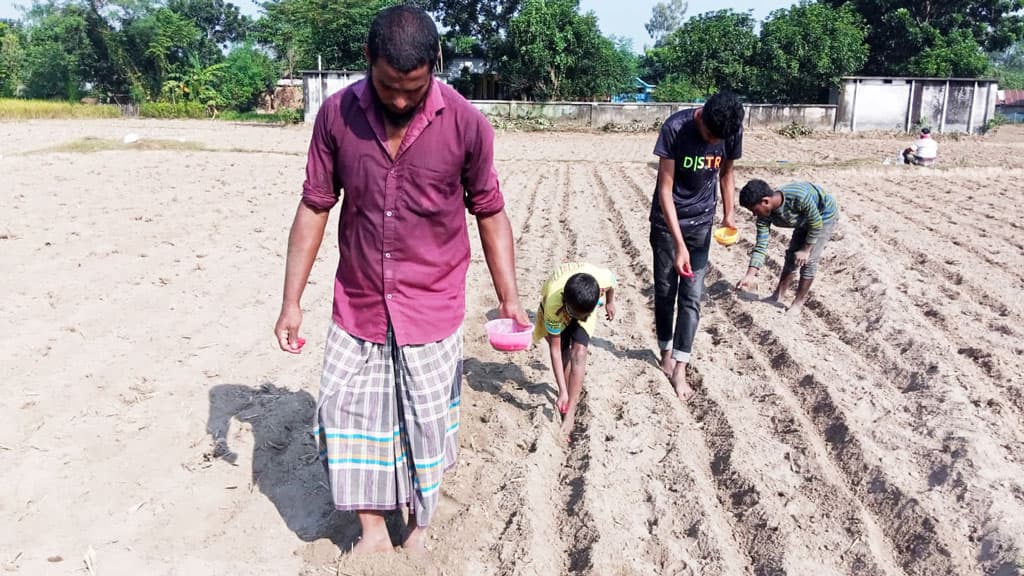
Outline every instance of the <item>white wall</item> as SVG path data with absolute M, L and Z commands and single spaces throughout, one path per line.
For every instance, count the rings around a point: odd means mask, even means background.
M 836 124 L 836 129 L 840 131 L 885 130 L 911 130 L 915 125 L 926 124 L 938 132 L 979 132 L 994 113 L 996 84 L 991 80 L 919 78 L 874 78 L 857 77 L 845 79 L 840 93 Z

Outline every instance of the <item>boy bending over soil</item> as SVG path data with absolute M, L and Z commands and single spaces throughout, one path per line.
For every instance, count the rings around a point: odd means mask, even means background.
M 568 441 L 574 426 L 574 418 L 584 379 L 590 339 L 595 333 L 597 322 L 595 311 L 603 302 L 607 319 L 612 320 L 615 315 L 614 290 L 617 284 L 614 274 L 606 269 L 586 263 L 570 263 L 560 266 L 544 283 L 541 290 L 541 300 L 537 313 L 533 337 L 535 342 L 543 338 L 548 342 L 553 372 L 558 389 L 557 405 L 562 415 L 561 436 Z
M 796 296 L 789 310 L 790 315 L 798 316 L 806 301 L 815 277 L 818 262 L 829 239 L 838 221 L 839 212 L 835 197 L 819 186 L 808 182 L 796 182 L 787 184 L 776 190 L 763 180 L 755 179 L 748 182 L 740 192 L 740 204 L 756 215 L 756 244 L 752 252 L 747 272 L 737 285 L 737 289 L 746 290 L 752 283 L 766 259 L 771 225 L 795 229 L 785 255 L 785 261 L 779 283 L 774 293 L 765 300 L 780 303 L 798 268 L 801 274 Z

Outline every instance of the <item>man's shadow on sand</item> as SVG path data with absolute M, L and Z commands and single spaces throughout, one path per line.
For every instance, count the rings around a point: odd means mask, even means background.
M 325 538 L 329 539 L 343 551 L 348 551 L 362 534 L 355 512 L 336 511 L 332 501 L 327 472 L 318 457 L 317 443 L 312 433 L 315 422 L 316 400 L 308 392 L 287 390 L 269 383 L 256 387 L 233 384 L 216 385 L 209 392 L 210 409 L 207 430 L 213 441 L 213 456 L 233 465 L 239 457 L 229 444 L 229 425 L 232 418 L 251 424 L 254 441 L 251 482 L 271 501 L 286 524 L 302 541 L 311 542 Z M 400 514 L 388 514 L 387 521 L 393 540 L 399 539 L 405 528 Z

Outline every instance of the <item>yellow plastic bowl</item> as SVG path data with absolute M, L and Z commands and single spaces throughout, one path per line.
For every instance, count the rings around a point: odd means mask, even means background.
M 734 244 L 738 241 L 739 237 L 738 229 L 731 227 L 721 226 L 714 231 L 713 236 L 717 243 L 724 246 L 729 246 Z

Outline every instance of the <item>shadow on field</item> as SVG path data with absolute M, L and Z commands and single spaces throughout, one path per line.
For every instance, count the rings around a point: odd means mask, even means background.
M 359 538 L 361 531 L 355 513 L 334 510 L 325 467 L 319 459 L 316 441 L 311 432 L 315 424 L 316 400 L 307 392 L 289 390 L 267 383 L 257 387 L 233 384 L 217 385 L 210 389 L 207 431 L 213 440 L 213 451 L 207 456 L 235 465 L 239 455 L 230 447 L 229 428 L 231 419 L 251 424 L 253 445 L 251 481 L 274 505 L 286 525 L 303 541 L 312 542 L 327 538 L 342 551 L 347 551 Z M 404 524 L 400 512 L 388 516 L 389 530 L 397 546 L 404 531 Z

